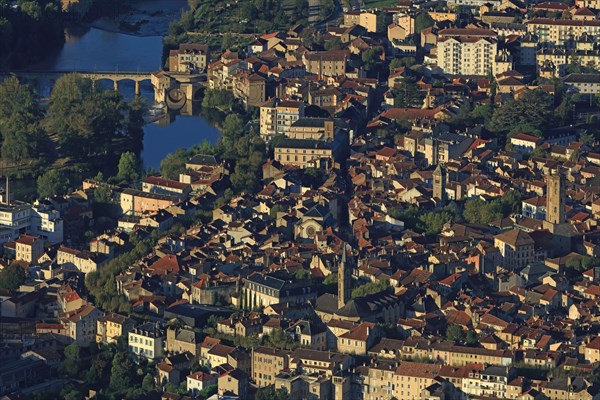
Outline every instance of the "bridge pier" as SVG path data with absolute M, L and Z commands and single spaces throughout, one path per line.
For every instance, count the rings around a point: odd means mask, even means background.
M 141 95 L 140 83 L 141 82 L 136 80 L 135 83 L 135 96 L 138 97 Z
M 114 89 L 115 91 L 119 91 L 119 82 L 116 80 L 114 80 L 113 83 Z

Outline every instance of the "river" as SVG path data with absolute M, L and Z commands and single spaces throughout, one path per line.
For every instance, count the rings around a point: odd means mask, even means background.
M 104 19 L 94 22 L 91 27 L 76 25 L 67 27 L 65 32 L 66 40 L 62 49 L 53 56 L 36 67 L 47 70 L 66 71 L 108 71 L 112 70 L 125 71 L 155 71 L 161 68 L 162 42 L 162 34 L 166 34 L 168 21 L 178 17 L 181 9 L 187 7 L 186 0 L 140 0 L 135 5 L 137 10 L 119 18 L 131 22 L 142 19 L 150 21 L 144 25 L 139 35 L 126 34 L 118 31 L 116 21 Z M 166 155 L 182 147 L 187 148 L 207 140 L 214 144 L 220 135 L 219 131 L 208 123 L 204 118 L 198 115 L 190 116 L 174 115 L 161 122 L 146 125 L 142 152 L 141 156 L 146 168 L 158 169 L 161 161 Z M 134 98 L 134 82 L 124 81 L 119 83 L 119 89 L 128 100 Z M 149 106 L 153 104 L 153 88 L 149 81 L 142 83 L 141 94 Z M 49 95 L 49 87 L 40 88 L 42 97 Z M 107 87 L 112 87 L 112 82 L 100 82 Z

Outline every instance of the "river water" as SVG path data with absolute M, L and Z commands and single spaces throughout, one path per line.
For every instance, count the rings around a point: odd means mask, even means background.
M 185 7 L 185 0 L 143 0 L 138 3 L 139 12 L 120 17 L 128 21 L 134 21 L 141 18 L 150 20 L 144 26 L 141 35 L 126 34 L 111 28 L 116 25 L 113 21 L 105 20 L 96 21 L 93 25 L 98 27 L 69 26 L 66 30 L 66 40 L 62 49 L 53 56 L 36 67 L 44 70 L 63 71 L 155 71 L 161 68 L 162 42 L 161 33 L 165 35 L 169 20 L 178 17 L 181 8 Z M 160 122 L 145 125 L 144 146 L 141 156 L 145 167 L 158 169 L 161 160 L 168 154 L 182 147 L 187 148 L 207 140 L 214 144 L 221 134 L 201 116 L 172 115 Z M 152 106 L 154 94 L 152 86 L 148 80 L 141 85 L 141 94 L 148 104 Z M 134 99 L 134 83 L 130 81 L 119 82 L 119 89 L 127 99 Z M 43 98 L 50 93 L 47 85 L 39 89 Z M 112 88 L 112 82 L 107 81 L 100 84 Z M 156 10 L 160 10 L 160 15 L 156 16 Z

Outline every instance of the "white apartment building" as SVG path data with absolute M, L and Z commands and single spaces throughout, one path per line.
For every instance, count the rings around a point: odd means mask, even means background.
M 526 22 L 528 32 L 539 37 L 539 43 L 555 45 L 563 45 L 567 42 L 586 34 L 597 41 L 600 36 L 600 21 L 596 20 L 573 20 L 561 19 L 539 18 L 535 18 Z
M 57 244 L 63 242 L 63 221 L 60 216 L 60 213 L 49 205 L 36 202 L 33 206 L 26 203 L 18 203 L 0 206 L 0 244 L 15 240 L 22 234 L 28 234 L 37 236 L 49 244 Z
M 446 29 L 439 32 L 438 37 L 438 47 L 437 51 L 438 59 L 438 66 L 443 69 L 444 73 L 454 75 L 465 75 L 484 76 L 493 71 L 495 59 L 497 52 L 497 35 L 494 31 L 485 29 Z
M 293 123 L 304 116 L 304 109 L 305 103 L 301 101 L 293 101 L 276 99 L 272 99 L 261 106 L 260 115 L 260 134 L 263 139 L 267 141 L 276 135 L 287 135 Z
M 164 357 L 164 342 L 166 337 L 165 330 L 160 325 L 150 322 L 138 326 L 128 333 L 128 340 L 129 350 L 137 357 L 153 360 Z
M 42 203 L 36 201 L 32 207 L 31 222 L 31 229 L 30 233 L 38 236 L 51 245 L 62 243 L 63 239 L 63 220 L 61 217 L 60 212 L 56 210 L 50 205 Z
M 31 227 L 31 205 L 23 203 L 22 204 L 6 205 L 0 206 L 0 244 L 7 243 L 5 242 L 16 240 L 21 234 L 28 233 Z

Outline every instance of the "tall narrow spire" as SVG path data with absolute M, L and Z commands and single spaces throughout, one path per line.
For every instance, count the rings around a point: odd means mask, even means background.
M 442 164 L 438 164 L 432 175 L 433 175 L 433 196 L 436 200 L 436 202 L 440 202 L 439 206 L 444 204 L 446 200 L 446 181 L 445 172 L 441 165 Z
M 350 299 L 351 295 L 351 279 L 352 271 L 351 267 L 348 262 L 347 257 L 347 246 L 345 243 L 342 247 L 342 253 L 341 260 L 338 266 L 338 309 L 343 308 Z

